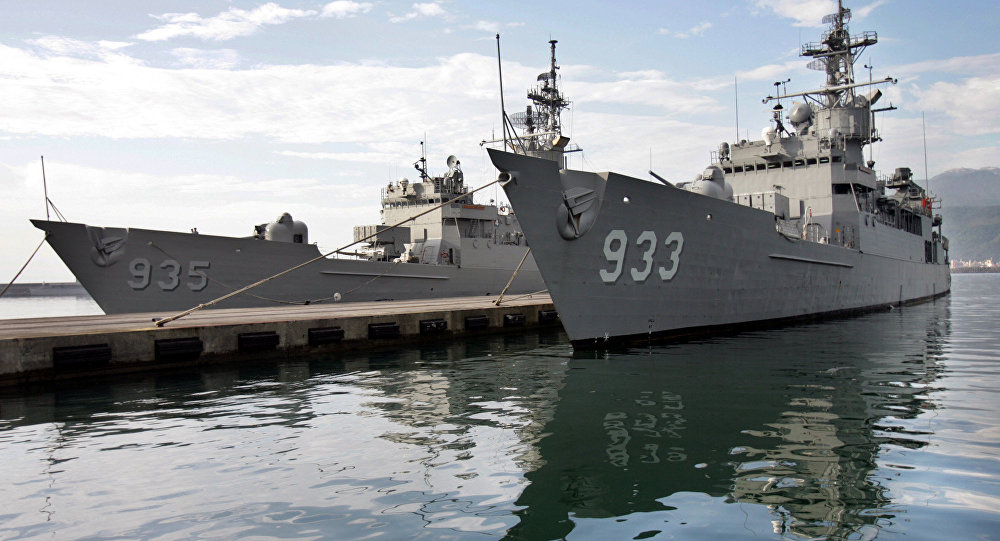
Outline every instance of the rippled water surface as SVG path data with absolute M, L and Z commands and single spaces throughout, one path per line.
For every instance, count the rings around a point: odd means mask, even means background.
M 562 333 L 525 334 L 317 360 L 294 359 L 11 391 L 0 397 L 0 539 L 264 539 L 1000 539 L 1000 329 L 1000 275 L 958 275 L 950 298 L 889 312 L 679 344 L 607 353 L 573 353 Z

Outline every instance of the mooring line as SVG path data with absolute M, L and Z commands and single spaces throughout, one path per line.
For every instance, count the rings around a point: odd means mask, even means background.
M 36 248 L 28 259 L 14 277 L 3 289 L 0 293 L 0 297 L 4 296 L 3 295 L 17 279 L 25 269 L 30 262 L 37 253 L 46 240 L 49 234 L 46 232 L 42 240 Z

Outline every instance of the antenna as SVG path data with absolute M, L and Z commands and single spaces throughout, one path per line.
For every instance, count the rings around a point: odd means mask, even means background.
M 502 69 L 500 43 L 500 36 L 498 32 L 496 35 L 497 48 L 498 68 L 500 93 L 501 109 L 503 132 L 503 137 L 504 147 L 506 150 L 508 143 L 508 138 L 506 120 L 507 116 L 505 111 L 502 74 Z
M 925 169 L 925 182 L 926 190 L 930 192 L 929 178 L 927 162 L 926 132 L 925 121 L 925 115 L 922 111 L 922 120 L 923 142 L 924 163 Z
M 421 152 L 421 158 L 414 162 L 414 167 L 420 174 L 421 181 L 426 181 L 428 177 L 426 163 L 425 142 L 420 140 Z
M 734 100 L 735 104 L 736 128 L 736 137 L 735 142 L 738 143 L 740 139 L 739 134 L 739 124 L 738 101 L 738 79 L 736 75 L 734 75 Z
M 48 221 L 50 220 L 49 205 L 49 199 L 47 191 L 47 182 L 45 173 L 44 162 L 44 156 L 41 156 L 41 165 L 43 177 L 43 188 L 45 201 L 46 219 Z
M 504 102 L 502 76 L 502 66 L 500 50 L 500 36 L 498 32 L 496 35 L 497 47 L 498 69 L 500 84 L 501 114 L 502 113 L 504 149 L 509 145 L 512 150 L 516 150 L 514 143 L 510 141 L 518 141 L 513 126 L 506 113 Z
M 868 136 L 869 142 L 869 160 L 870 164 L 874 164 L 875 122 L 874 112 L 872 111 L 871 102 L 870 100 L 866 100 L 867 105 L 869 112 L 869 120 L 871 123 Z M 869 72 L 869 84 L 872 84 L 872 76 L 873 64 L 869 56 L 869 62 L 863 65 Z M 869 165 L 870 169 L 873 165 Z

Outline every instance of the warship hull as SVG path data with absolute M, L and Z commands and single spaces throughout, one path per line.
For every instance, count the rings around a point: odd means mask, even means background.
M 322 258 L 317 245 L 131 228 L 95 227 L 77 223 L 31 220 L 34 225 L 47 233 L 47 241 L 106 314 L 185 310 L 213 300 L 316 258 L 320 260 L 216 304 L 214 308 L 239 308 L 341 301 L 370 301 L 500 294 L 527 250 L 525 246 L 499 244 L 486 239 L 463 239 L 463 260 L 476 262 L 471 265 L 424 264 L 366 260 Z M 543 291 L 544 283 L 529 256 L 508 290 L 510 294 Z
M 873 310 L 936 297 L 950 291 L 950 276 L 945 254 L 929 253 L 922 237 L 875 223 L 858 227 L 858 246 L 852 247 L 806 241 L 778 230 L 774 213 L 672 187 L 613 173 L 592 173 L 561 169 L 553 162 L 491 149 L 490 156 L 506 182 L 504 189 L 517 215 L 568 336 L 576 347 L 598 346 L 608 341 L 634 341 L 651 337 L 676 337 L 732 327 L 792 321 L 812 317 Z

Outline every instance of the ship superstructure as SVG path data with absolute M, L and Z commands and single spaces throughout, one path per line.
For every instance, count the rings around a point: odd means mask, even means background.
M 821 41 L 804 44 L 801 49 L 802 56 L 815 58 L 808 66 L 826 73 L 826 85 L 818 90 L 781 94 L 764 98 L 764 103 L 774 102 L 771 124 L 763 129 L 761 140 L 720 144 L 709 171 L 716 175 L 719 169 L 733 189 L 735 202 L 775 212 L 780 230 L 802 236 L 804 240 L 834 244 L 864 250 L 862 244 L 881 252 L 897 247 L 901 257 L 915 241 L 926 252 L 928 261 L 937 262 L 946 259 L 947 241 L 941 234 L 941 216 L 931 214 L 935 201 L 915 182 L 910 168 L 900 166 L 890 175 L 878 175 L 873 159 L 864 160 L 864 148 L 879 140 L 873 120 L 875 114 L 885 110 L 873 107 L 883 94 L 875 85 L 896 83 L 892 78 L 866 82 L 855 82 L 854 62 L 863 49 L 878 42 L 877 34 L 871 30 L 855 37 L 848 32 L 850 10 L 840 5 L 837 13 L 828 16 L 823 20 L 831 25 Z M 884 235 L 873 236 L 868 233 L 879 225 L 910 233 L 892 241 Z M 787 114 L 780 100 L 804 99 L 792 102 Z M 876 247 L 869 244 L 882 240 L 890 244 Z M 894 194 L 886 195 L 886 189 L 895 190 Z M 786 128 L 782 117 L 792 129 Z
M 429 176 L 424 156 L 414 164 L 420 178 L 411 182 L 405 177 L 380 190 L 382 224 L 354 227 L 354 241 L 367 243 L 360 251 L 372 260 L 443 265 L 460 265 L 480 266 L 495 258 L 493 247 L 520 247 L 521 252 L 526 251 L 526 244 L 515 215 L 506 207 L 499 207 L 492 202 L 484 205 L 475 203 L 465 184 L 460 162 L 454 155 L 447 158 L 448 171 L 440 176 Z M 534 270 L 532 261 L 528 268 Z

